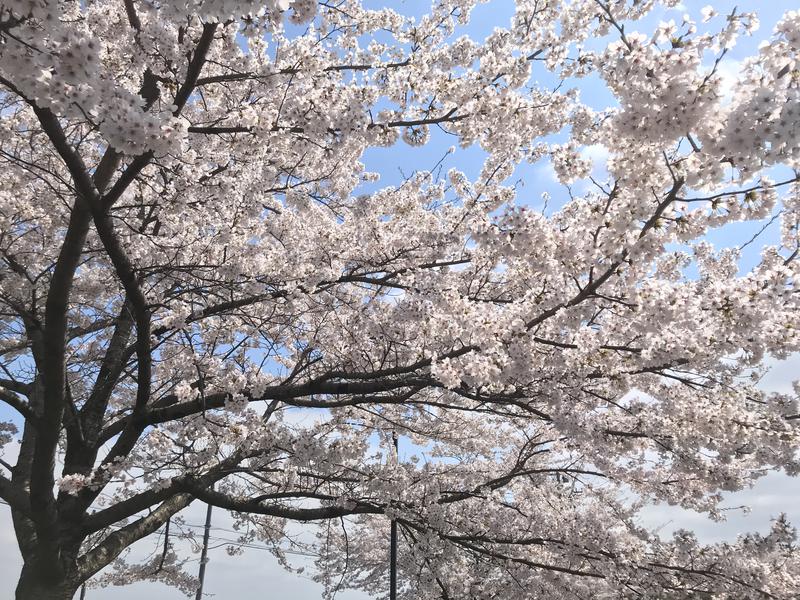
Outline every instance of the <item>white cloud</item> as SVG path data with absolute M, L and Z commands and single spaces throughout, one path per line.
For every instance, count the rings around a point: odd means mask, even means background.
M 741 61 L 727 58 L 721 61 L 717 67 L 717 72 L 721 79 L 720 87 L 719 87 L 722 98 L 722 104 L 729 104 L 732 100 L 737 87 L 742 66 Z

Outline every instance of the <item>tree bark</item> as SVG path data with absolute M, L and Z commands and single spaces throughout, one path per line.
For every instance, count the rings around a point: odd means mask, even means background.
M 15 600 L 72 600 L 78 588 L 74 578 L 60 577 L 51 573 L 43 573 L 41 568 L 36 568 L 27 562 L 23 567 L 16 589 Z

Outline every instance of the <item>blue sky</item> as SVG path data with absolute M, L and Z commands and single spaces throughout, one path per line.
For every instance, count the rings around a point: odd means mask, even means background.
M 222 547 L 212 549 L 205 590 L 211 597 L 249 600 L 279 598 L 309 600 L 321 597 L 321 587 L 307 578 L 285 572 L 268 552 L 255 548 L 249 550 L 242 556 L 230 558 Z M 645 512 L 643 522 L 665 533 L 683 526 L 696 530 L 700 538 L 709 541 L 730 540 L 743 531 L 766 528 L 770 518 L 795 505 L 800 493 L 800 481 L 776 474 L 767 477 L 750 490 L 728 496 L 727 505 L 750 504 L 754 510 L 748 515 L 733 511 L 726 523 L 712 523 L 700 515 L 668 507 L 656 507 Z M 397 184 L 415 170 L 427 170 L 442 160 L 443 172 L 453 167 L 475 177 L 483 164 L 484 153 L 473 146 L 444 156 L 455 139 L 434 128 L 429 145 L 412 149 L 399 142 L 395 147 L 370 149 L 363 159 L 368 170 L 381 173 L 381 181 L 372 188 Z M 796 3 L 786 0 L 769 0 L 765 2 L 723 0 L 712 3 L 723 15 L 738 5 L 739 11 L 756 10 L 761 20 L 761 29 L 751 38 L 743 37 L 721 65 L 726 72 L 735 73 L 739 60 L 754 53 L 762 40 L 766 39 L 782 13 L 796 7 Z M 548 163 L 523 163 L 510 180 L 522 182 L 518 203 L 539 206 L 542 192 L 550 194 L 555 207 L 567 197 L 566 191 L 555 179 Z M 0 597 L 12 597 L 20 562 L 6 506 L 0 506 L 0 516 L 4 525 L 0 531 Z M 471 23 L 462 32 L 477 40 L 483 39 L 495 26 L 507 25 L 515 5 L 510 0 L 493 0 L 476 8 Z M 86 598 L 120 600 L 147 597 L 151 600 L 176 600 L 185 596 L 161 584 L 140 583 L 122 588 L 89 591 Z M 787 361 L 775 362 L 763 385 L 770 390 L 786 390 L 800 370 L 800 359 L 796 356 Z M 674 19 L 678 23 L 686 10 L 697 16 L 701 7 L 712 2 L 686 0 L 683 7 L 657 13 L 631 28 L 651 33 L 658 20 Z M 736 224 L 710 235 L 709 240 L 720 245 L 740 245 L 760 228 L 760 224 Z M 582 98 L 590 99 L 595 108 L 604 108 L 612 98 L 598 80 L 586 80 L 581 84 Z M 214 543 L 234 538 L 229 517 L 217 510 L 214 522 Z M 777 227 L 773 225 L 743 257 L 745 266 L 756 261 L 760 246 L 775 239 Z M 404 14 L 424 14 L 428 2 L 399 0 L 390 4 Z M 196 527 L 203 522 L 205 507 L 195 503 L 186 512 L 186 521 Z M 551 76 L 540 67 L 533 77 L 545 85 L 555 85 Z M 355 600 L 368 597 L 354 592 L 342 592 L 337 597 L 341 600 Z M 602 174 L 603 153 L 596 153 L 597 173 Z M 373 9 L 386 5 L 376 0 L 368 0 L 365 4 Z M 152 541 L 141 544 L 137 552 L 146 553 L 152 546 Z M 789 515 L 795 523 L 800 523 L 800 510 L 796 509 Z M 0 418 L 6 418 L 9 412 L 0 405 Z

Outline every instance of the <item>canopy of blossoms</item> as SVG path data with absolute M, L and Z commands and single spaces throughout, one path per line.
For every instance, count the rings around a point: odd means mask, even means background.
M 742 536 L 737 543 L 706 545 L 684 530 L 665 540 L 638 524 L 642 505 L 662 501 L 718 516 L 722 492 L 744 489 L 771 469 L 798 474 L 799 396 L 764 392 L 757 384 L 766 358 L 785 358 L 800 349 L 800 300 L 797 289 L 800 212 L 800 12 L 788 12 L 739 72 L 732 94 L 718 68 L 727 51 L 759 25 L 755 13 L 717 14 L 712 8 L 639 34 L 638 23 L 678 0 L 517 0 L 512 21 L 478 42 L 463 34 L 477 0 L 436 0 L 426 16 L 412 18 L 390 8 L 369 10 L 356 0 L 176 0 L 0 0 L 0 360 L 1 440 L 16 454 L 1 461 L 0 497 L 9 504 L 23 562 L 16 598 L 67 598 L 96 574 L 121 582 L 153 577 L 193 591 L 171 548 L 145 566 L 122 561 L 126 547 L 160 530 L 194 500 L 230 510 L 253 539 L 269 544 L 281 559 L 291 522 L 321 523 L 315 549 L 319 581 L 385 595 L 388 519 L 400 527 L 400 596 L 409 599 L 798 598 L 800 567 L 793 527 L 780 516 L 769 533 Z M 480 173 L 416 171 L 396 186 L 383 186 L 362 162 L 368 149 L 431 144 L 432 132 L 445 133 L 460 148 L 479 148 L 485 159 Z M 523 189 L 512 185 L 518 165 L 548 159 L 563 184 L 590 177 L 589 145 L 608 152 L 607 176 L 545 211 L 534 207 L 535 180 Z M 713 247 L 706 236 L 732 222 L 778 220 L 781 233 L 751 269 L 741 269 L 739 247 Z M 600 82 L 614 100 L 604 111 L 588 105 L 578 92 L 587 81 Z

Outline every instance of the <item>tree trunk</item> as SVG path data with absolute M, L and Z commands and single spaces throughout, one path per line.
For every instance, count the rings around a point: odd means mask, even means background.
M 73 583 L 74 579 L 59 577 L 52 572 L 43 574 L 40 569 L 34 569 L 30 564 L 25 564 L 22 569 L 15 596 L 16 600 L 72 600 L 79 585 Z

